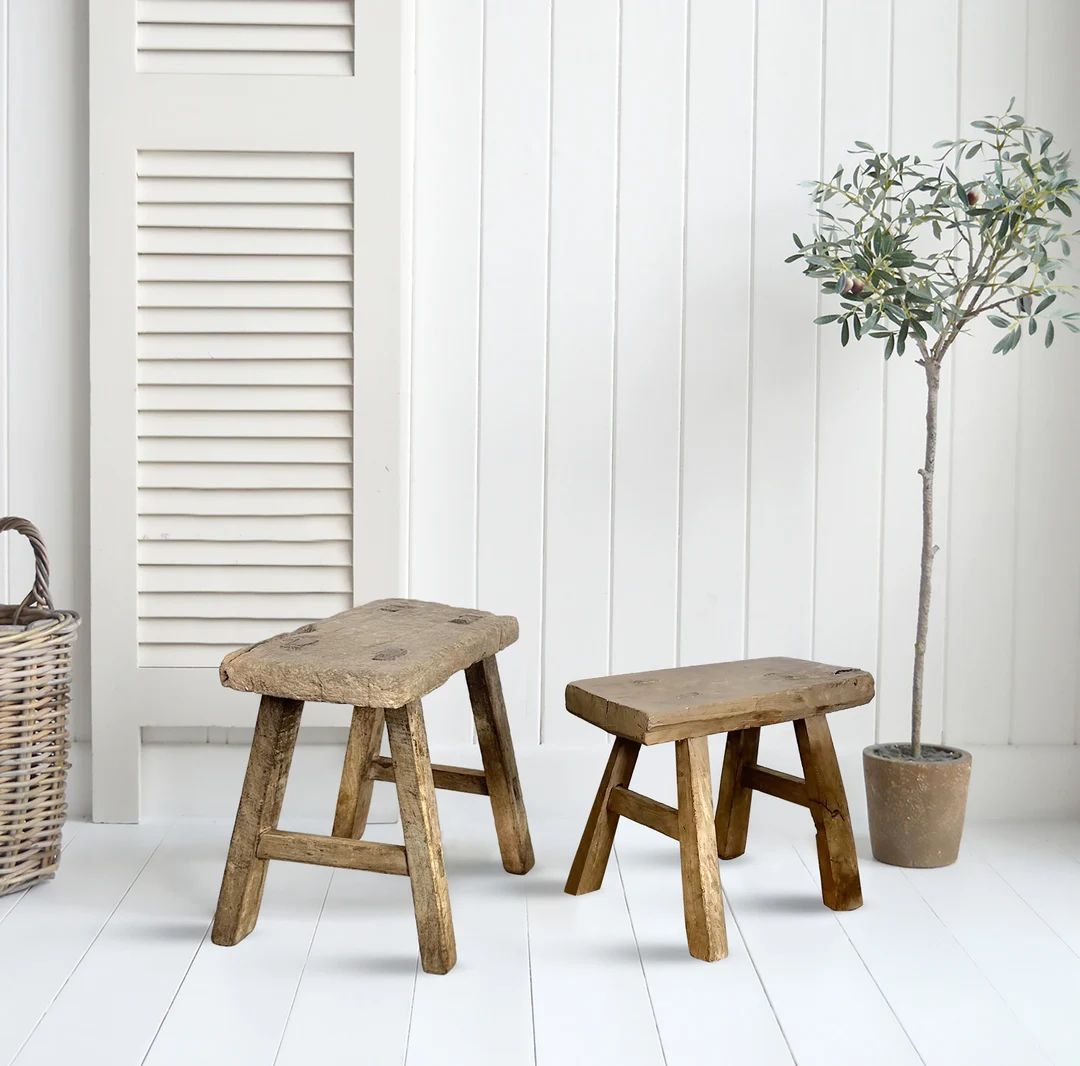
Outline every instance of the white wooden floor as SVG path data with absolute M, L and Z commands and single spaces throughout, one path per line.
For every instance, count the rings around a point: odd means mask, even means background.
M 584 812 L 533 820 L 538 866 L 524 879 L 502 873 L 485 803 L 475 797 L 439 795 L 460 962 L 448 977 L 433 977 L 418 970 L 408 884 L 401 878 L 273 863 L 258 929 L 236 949 L 215 948 L 207 936 L 228 835 L 227 824 L 188 823 L 131 827 L 72 824 L 57 880 L 20 896 L 0 898 L 0 1063 L 183 1066 L 344 1063 L 456 1066 L 731 1064 L 1002 1066 L 1080 1063 L 1080 822 L 971 826 L 963 859 L 950 870 L 908 872 L 874 864 L 860 840 L 865 907 L 838 915 L 821 907 L 812 841 L 800 817 L 772 817 L 773 800 L 756 800 L 748 855 L 722 866 L 731 950 L 728 960 L 706 965 L 685 954 L 676 844 L 624 821 L 604 890 L 575 900 L 560 891 Z M 397 826 L 377 826 L 371 835 L 393 840 Z

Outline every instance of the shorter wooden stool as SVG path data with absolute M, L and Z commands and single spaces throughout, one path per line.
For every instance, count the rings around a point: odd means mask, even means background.
M 766 658 L 591 679 L 571 683 L 566 690 L 566 709 L 616 737 L 564 890 L 573 896 L 600 889 L 621 815 L 677 840 L 680 846 L 685 923 L 690 955 L 710 962 L 727 956 L 727 942 L 717 858 L 736 858 L 745 851 L 752 793 L 757 790 L 809 808 L 815 825 L 824 904 L 835 910 L 856 910 L 862 902 L 857 861 L 844 790 L 825 713 L 868 703 L 874 696 L 874 678 L 864 671 L 784 658 Z M 628 789 L 641 746 L 671 741 L 676 743 L 677 809 Z M 793 721 L 805 780 L 757 765 L 761 726 Z M 708 734 L 728 732 L 715 823 L 712 810 Z
M 457 960 L 434 788 L 489 795 L 504 869 L 522 875 L 533 867 L 534 858 L 495 655 L 517 639 L 519 626 L 513 617 L 397 598 L 373 602 L 229 654 L 221 663 L 220 678 L 225 687 L 262 694 L 259 712 L 212 930 L 214 944 L 233 946 L 250 933 L 257 921 L 269 859 L 406 875 L 410 877 L 423 967 L 426 972 L 447 973 Z M 289 768 L 305 700 L 354 706 L 331 836 L 324 836 L 277 829 Z M 431 765 L 420 699 L 463 669 L 466 677 L 484 770 Z M 375 779 L 396 783 L 405 845 L 362 841 Z M 385 723 L 392 757 L 378 755 Z

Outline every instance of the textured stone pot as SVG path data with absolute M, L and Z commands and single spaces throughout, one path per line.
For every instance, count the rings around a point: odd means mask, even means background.
M 895 757 L 899 745 L 876 745 L 864 749 L 863 760 L 872 850 L 875 859 L 883 863 L 911 868 L 943 867 L 954 863 L 958 854 L 963 828 L 972 761 L 970 753 L 957 749 L 924 745 L 923 750 L 928 757 L 918 761 Z

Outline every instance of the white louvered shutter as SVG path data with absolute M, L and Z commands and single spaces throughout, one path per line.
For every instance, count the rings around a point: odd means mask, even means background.
M 391 0 L 209 0 L 95 0 L 91 26 L 91 398 L 94 808 L 99 821 L 137 818 L 140 728 L 147 726 L 251 724 L 252 706 L 220 688 L 215 669 L 225 651 L 379 595 L 400 593 L 400 452 L 398 407 L 403 329 L 404 15 Z
M 138 663 L 146 667 L 213 667 L 228 649 L 352 605 L 353 178 L 350 154 L 140 151 L 137 156 L 137 267 Z
M 185 73 L 351 75 L 354 68 L 352 0 L 137 0 L 137 70 L 146 72 Z

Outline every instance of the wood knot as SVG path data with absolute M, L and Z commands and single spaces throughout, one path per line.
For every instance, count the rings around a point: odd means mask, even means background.
M 375 653 L 372 657 L 372 661 L 392 661 L 407 655 L 407 649 L 400 646 L 388 645 Z
M 287 649 L 301 649 L 312 646 L 318 643 L 318 637 L 309 637 L 293 635 L 289 635 L 281 639 L 279 643 L 279 647 Z
M 459 615 L 457 617 L 450 619 L 450 624 L 461 625 L 468 625 L 476 621 L 478 616 Z

